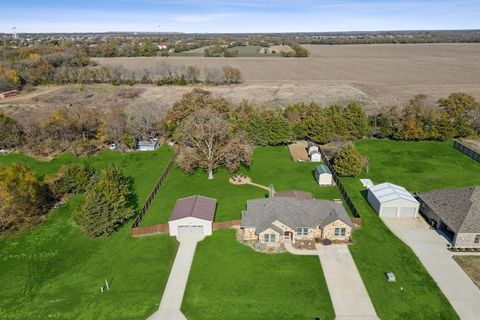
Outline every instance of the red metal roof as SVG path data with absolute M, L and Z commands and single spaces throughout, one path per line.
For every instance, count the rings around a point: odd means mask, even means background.
M 177 200 L 175 207 L 173 211 L 169 220 L 170 221 L 176 220 L 188 217 L 193 217 L 210 221 L 214 220 L 215 211 L 217 202 L 216 199 L 215 199 L 197 195 Z

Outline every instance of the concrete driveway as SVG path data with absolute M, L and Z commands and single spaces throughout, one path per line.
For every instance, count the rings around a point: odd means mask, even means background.
M 476 320 L 480 319 L 480 291 L 452 258 L 453 254 L 446 249 L 447 240 L 435 231 L 430 229 L 427 223 L 421 218 L 383 218 L 384 223 L 388 226 L 391 231 L 395 234 L 413 250 L 454 308 L 462 320 Z
M 182 314 L 180 310 L 190 270 L 197 244 L 200 241 L 204 238 L 203 230 L 198 228 L 180 228 L 177 238 L 180 244 L 168 280 L 158 311 L 148 318 L 150 320 L 186 320 L 186 317 Z
M 362 320 L 370 320 L 379 319 L 374 309 L 373 305 L 348 248 L 346 245 L 333 245 L 329 246 L 317 245 L 317 249 L 318 253 L 334 308 L 336 316 L 336 320 L 351 320 L 355 319 Z

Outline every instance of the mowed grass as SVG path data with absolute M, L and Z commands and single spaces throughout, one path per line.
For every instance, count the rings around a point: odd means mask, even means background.
M 233 174 L 224 169 L 215 170 L 214 180 L 208 180 L 206 173 L 201 169 L 188 176 L 175 166 L 165 181 L 142 222 L 142 226 L 167 222 L 174 207 L 176 200 L 196 194 L 216 198 L 218 202 L 215 221 L 223 221 L 240 219 L 241 211 L 245 209 L 247 200 L 261 198 L 268 196 L 268 191 L 249 185 L 232 185 L 228 181 Z M 340 199 L 341 195 L 336 187 L 319 187 L 316 183 L 313 172 L 318 163 L 296 163 L 292 161 L 286 146 L 279 147 L 257 147 L 254 152 L 251 168 L 242 168 L 239 172 L 252 178 L 253 182 L 267 186 L 273 184 L 276 191 L 302 190 L 312 192 L 314 197 L 318 199 Z
M 410 248 L 402 242 L 388 229 L 366 201 L 366 192 L 357 178 L 342 178 L 346 189 L 362 216 L 362 226 L 353 233 L 354 245 L 349 247 L 380 319 L 458 319 L 457 315 L 443 294 Z M 476 162 L 453 148 L 451 142 L 405 142 L 366 140 L 356 142 L 358 150 L 369 158 L 369 173 L 363 173 L 361 177 L 372 179 L 376 184 L 387 181 L 402 185 L 411 191 L 427 191 L 450 187 L 464 187 L 480 183 L 480 165 Z M 383 273 L 392 271 L 396 276 L 396 283 L 387 283 Z
M 81 204 L 82 194 L 74 197 L 59 209 L 53 211 L 45 222 L 17 235 L 0 240 L 0 314 L 2 319 L 45 319 L 50 318 L 73 319 L 145 319 L 158 307 L 177 248 L 176 240 L 166 235 L 162 235 L 135 239 L 130 237 L 130 221 L 110 237 L 98 239 L 90 239 L 82 233 L 74 222 L 72 217 L 76 207 Z M 54 173 L 63 163 L 84 161 L 98 168 L 113 164 L 119 167 L 134 180 L 135 192 L 138 202 L 137 209 L 143 204 L 156 181 L 171 157 L 172 151 L 165 146 L 156 152 L 134 153 L 123 154 L 115 152 L 106 152 L 96 156 L 85 158 L 77 158 L 70 155 L 62 155 L 49 162 L 42 162 L 19 154 L 0 157 L 0 166 L 13 162 L 23 162 L 34 169 L 42 176 Z M 99 291 L 105 278 L 109 281 L 111 290 L 103 294 Z
M 258 253 L 236 241 L 234 230 L 218 231 L 198 244 L 187 287 L 183 302 L 182 310 L 189 320 L 216 319 L 313 319 L 317 317 L 324 319 L 334 319 L 334 312 L 318 257 L 314 256 L 295 256 L 287 253 L 279 254 Z

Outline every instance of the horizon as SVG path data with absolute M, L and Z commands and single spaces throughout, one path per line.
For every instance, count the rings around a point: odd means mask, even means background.
M 305 0 L 254 1 L 248 0 L 240 4 L 229 0 L 211 0 L 203 2 L 192 0 L 138 0 L 88 0 L 80 2 L 43 1 L 39 3 L 31 0 L 27 0 L 20 3 L 0 4 L 4 17 L 0 23 L 0 33 L 10 34 L 13 26 L 19 34 L 32 33 L 135 33 L 238 34 L 324 33 L 333 32 L 436 31 L 476 30 L 480 28 L 479 18 L 480 2 L 471 0 L 439 1 L 430 0 L 419 2 L 408 0 L 358 0 L 321 1 Z

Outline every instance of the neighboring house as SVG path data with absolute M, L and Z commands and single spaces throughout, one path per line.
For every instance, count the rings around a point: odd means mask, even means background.
M 368 193 L 367 200 L 380 217 L 418 217 L 419 203 L 405 188 L 397 185 L 386 182 L 372 187 L 368 188 Z
M 169 231 L 171 236 L 177 236 L 180 229 L 184 228 L 197 229 L 202 229 L 204 235 L 212 235 L 212 225 L 214 218 L 217 203 L 216 199 L 196 195 L 193 196 L 177 200 L 175 207 L 168 222 L 169 226 Z
M 241 227 L 243 230 L 242 240 L 249 242 L 265 244 L 267 246 L 277 246 L 287 241 L 295 242 L 302 241 L 314 242 L 318 240 L 328 239 L 334 241 L 347 242 L 350 240 L 351 232 L 354 226 L 351 220 L 348 216 L 342 204 L 337 202 L 324 200 L 301 199 L 294 197 L 276 197 L 270 198 L 251 200 L 247 201 L 247 208 L 242 212 Z
M 430 224 L 438 230 L 443 232 L 451 242 L 454 247 L 471 248 L 480 248 L 480 186 L 461 189 L 447 189 L 419 194 L 418 197 L 421 203 L 420 210 L 423 215 L 429 220 Z
M 317 182 L 320 186 L 333 186 L 334 184 L 332 173 L 328 167 L 324 164 L 320 165 L 315 168 L 315 178 Z
M 158 149 L 159 147 L 159 145 L 158 141 L 152 140 L 148 141 L 140 141 L 138 144 L 138 150 L 141 151 L 153 151 Z
M 309 156 L 311 162 L 321 162 L 322 160 L 321 154 L 318 152 L 312 152 Z
M 312 142 L 308 142 L 307 151 L 308 154 L 310 155 L 315 152 L 319 152 L 319 148 L 318 145 Z

